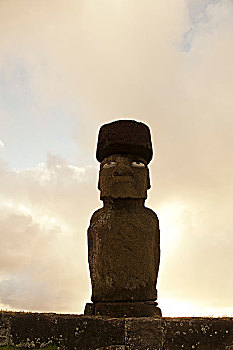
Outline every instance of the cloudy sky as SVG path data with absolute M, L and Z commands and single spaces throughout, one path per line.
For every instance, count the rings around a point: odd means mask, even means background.
M 233 315 L 232 301 L 233 291 L 232 264 L 233 246 L 233 151 L 233 0 L 97 0 L 0 0 L 0 309 L 74 313 L 82 313 L 86 302 L 90 300 L 91 290 L 88 268 L 86 232 L 92 212 L 101 205 L 97 188 L 98 163 L 94 157 L 98 130 L 103 123 L 122 118 L 142 121 L 150 126 L 153 138 L 154 158 L 150 166 L 152 187 L 148 195 L 147 205 L 158 213 L 161 230 L 161 262 L 158 284 L 159 304 L 165 316 Z

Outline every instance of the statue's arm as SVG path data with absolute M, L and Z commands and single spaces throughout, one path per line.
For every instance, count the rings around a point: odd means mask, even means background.
M 154 233 L 153 240 L 154 238 L 155 248 L 155 260 L 156 276 L 158 276 L 158 273 L 160 261 L 160 235 L 159 220 L 157 215 L 154 211 L 149 208 L 145 208 L 148 210 L 148 215 L 150 216 L 150 220 L 152 220 L 154 229 L 153 228 Z
M 156 217 L 156 221 L 155 219 L 156 224 L 155 237 L 156 243 L 155 247 L 156 251 L 155 257 L 156 263 L 156 275 L 158 276 L 159 267 L 160 263 L 160 234 L 159 221 L 157 216 L 155 213 Z
M 95 234 L 95 225 L 98 221 L 99 217 L 100 217 L 102 208 L 94 212 L 90 220 L 90 224 L 88 230 L 87 230 L 88 248 L 88 258 L 90 271 L 92 274 L 92 270 L 94 266 L 94 265 L 93 261 L 96 248 L 95 247 L 95 241 L 96 243 Z

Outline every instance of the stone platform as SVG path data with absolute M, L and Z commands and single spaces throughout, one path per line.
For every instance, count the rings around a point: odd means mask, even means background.
M 157 306 L 157 302 L 153 301 L 149 301 L 147 302 L 105 302 L 87 303 L 85 308 L 84 315 L 93 316 L 104 316 L 121 318 L 123 317 L 127 318 L 136 317 L 161 317 L 162 315 L 160 308 Z
M 20 349 L 31 348 L 83 350 L 196 350 L 233 350 L 233 318 L 157 318 L 151 317 L 129 318 L 114 318 L 99 316 L 67 315 L 59 314 L 21 313 L 5 312 L 0 312 L 0 349 L 10 345 L 14 348 Z

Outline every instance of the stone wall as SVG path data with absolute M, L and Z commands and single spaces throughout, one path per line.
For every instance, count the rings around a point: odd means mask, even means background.
M 31 348 L 83 350 L 191 350 L 195 349 L 204 350 L 233 350 L 233 318 L 117 318 L 111 318 L 76 315 L 0 312 L 0 349 L 8 349 L 7 345 L 11 345 L 10 349 Z

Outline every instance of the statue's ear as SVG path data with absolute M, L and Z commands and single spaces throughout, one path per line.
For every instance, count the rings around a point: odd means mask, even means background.
M 100 190 L 100 171 L 99 173 L 98 186 L 98 190 Z
M 98 185 L 98 190 L 101 190 L 100 185 L 101 171 L 101 165 L 99 171 Z
M 151 187 L 150 180 L 149 169 L 146 170 L 148 170 L 147 173 L 147 189 L 150 189 Z

